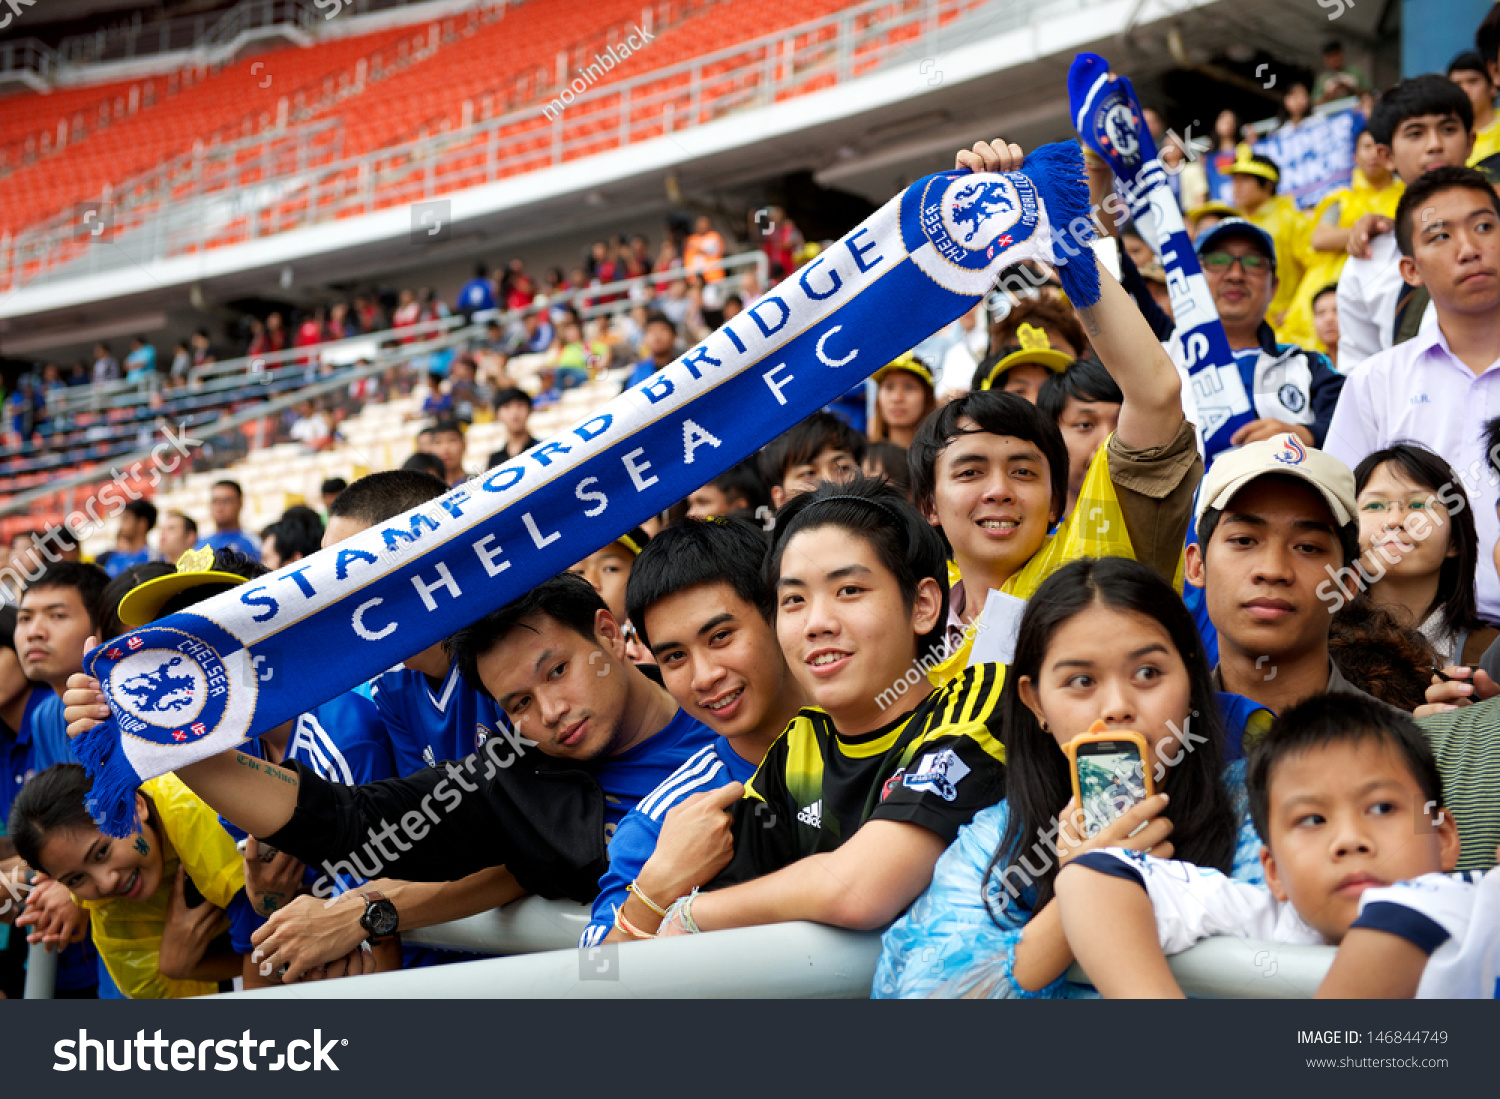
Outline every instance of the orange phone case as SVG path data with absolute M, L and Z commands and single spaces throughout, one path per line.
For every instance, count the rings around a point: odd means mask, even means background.
M 1130 741 L 1137 747 L 1142 764 L 1142 771 L 1147 799 L 1155 794 L 1151 768 L 1147 765 L 1149 750 L 1143 737 L 1134 731 L 1108 731 L 1102 721 L 1097 721 L 1088 731 L 1075 737 L 1064 746 L 1064 751 L 1068 758 L 1074 803 L 1081 810 L 1084 804 L 1078 769 L 1078 749 L 1080 745 L 1104 741 Z

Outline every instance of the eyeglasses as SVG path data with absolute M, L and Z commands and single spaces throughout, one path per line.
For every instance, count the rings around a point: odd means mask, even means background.
M 1227 272 L 1237 261 L 1246 274 L 1260 274 L 1270 270 L 1271 262 L 1268 258 L 1258 253 L 1247 253 L 1239 256 L 1221 251 L 1205 253 L 1200 258 L 1202 265 L 1208 269 Z
M 1358 509 L 1363 513 L 1382 516 L 1394 513 L 1398 508 L 1403 512 L 1422 512 L 1428 510 L 1433 506 L 1430 498 L 1421 498 L 1409 501 L 1399 500 L 1371 499 L 1360 504 Z

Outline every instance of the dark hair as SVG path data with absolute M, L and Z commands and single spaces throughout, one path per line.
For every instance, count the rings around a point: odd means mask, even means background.
M 846 422 L 831 413 L 821 411 L 812 414 L 775 438 L 758 453 L 761 476 L 771 486 L 782 486 L 787 471 L 795 466 L 813 461 L 820 453 L 830 449 L 846 451 L 857 462 L 862 462 L 867 444 L 865 437 Z
M 1340 39 L 1328 39 L 1323 43 L 1320 53 L 1325 56 L 1330 53 L 1335 51 L 1342 52 L 1344 48 Z
M 1429 115 L 1447 116 L 1454 115 L 1463 123 L 1466 132 L 1473 129 L 1473 108 L 1466 94 L 1448 78 L 1434 73 L 1427 73 L 1402 80 L 1380 95 L 1371 113 L 1368 127 L 1377 143 L 1390 146 L 1400 124 L 1409 119 Z M 1409 186 L 1415 181 L 1403 181 Z
M 497 411 L 504 406 L 516 402 L 524 402 L 530 410 L 533 405 L 533 399 L 527 391 L 518 387 L 509 387 L 498 390 L 493 400 L 493 408 Z
M 1392 613 L 1363 594 L 1339 609 L 1332 619 L 1328 645 L 1329 656 L 1348 682 L 1376 698 L 1406 712 L 1412 711 L 1425 702 L 1425 692 L 1439 660 L 1423 634 L 1401 624 Z
M 98 637 L 102 641 L 108 641 L 127 633 L 132 628 L 121 621 L 118 614 L 119 603 L 131 590 L 151 580 L 176 573 L 175 566 L 166 562 L 147 562 L 131 566 L 109 581 L 103 590 L 100 601 L 102 616 Z
M 479 674 L 478 661 L 493 649 L 526 618 L 536 615 L 546 616 L 590 641 L 595 639 L 595 619 L 598 611 L 608 609 L 603 599 L 589 583 L 578 575 L 564 572 L 553 577 L 470 625 L 459 630 L 444 641 L 445 653 L 458 664 L 462 676 L 471 688 L 493 699 Z
M 147 499 L 128 501 L 122 510 L 135 516 L 144 521 L 148 532 L 154 528 L 158 519 L 158 508 Z
M 1486 456 L 1492 472 L 1500 479 L 1500 416 L 1485 422 L 1481 433 L 1483 437 L 1486 450 Z
M 1343 556 L 1342 564 L 1347 564 L 1356 560 L 1360 555 L 1358 520 L 1351 518 L 1350 522 L 1334 528 Z M 1197 533 L 1200 550 L 1205 556 L 1213 533 L 1223 517 L 1223 508 L 1207 508 L 1198 520 Z M 1237 491 L 1242 491 L 1251 484 L 1266 478 L 1275 478 L 1280 484 L 1301 486 L 1316 493 L 1316 489 L 1307 481 L 1287 474 L 1268 472 L 1252 479 Z M 1327 505 L 1320 492 L 1317 497 Z M 1330 507 L 1330 514 L 1336 524 L 1336 516 L 1332 516 Z
M 1395 216 L 1396 241 L 1401 254 L 1407 257 L 1413 257 L 1413 224 L 1417 209 L 1437 194 L 1451 190 L 1462 189 L 1482 193 L 1491 209 L 1500 215 L 1500 199 L 1485 175 L 1476 169 L 1462 166 L 1446 165 L 1426 172 L 1408 184 L 1398 203 Z
M 1065 444 L 1055 420 L 1021 397 L 998 390 L 978 390 L 950 402 L 922 421 L 908 452 L 914 502 L 920 510 L 929 511 L 934 507 L 937 462 L 941 453 L 961 436 L 979 433 L 1015 437 L 1035 444 L 1047 460 L 1051 479 L 1053 507 L 1060 516 L 1066 509 L 1069 468 L 1069 460 Z M 971 420 L 975 426 L 967 429 L 959 426 L 962 419 Z
M 1025 323 L 1045 329 L 1053 329 L 1068 340 L 1077 354 L 1085 354 L 1090 345 L 1082 325 L 1073 309 L 1060 300 L 1039 296 L 1024 299 L 1010 310 L 1003 319 L 991 324 L 992 343 L 996 346 L 1018 342 L 1017 332 L 1021 324 Z
M 783 553 L 793 534 L 827 526 L 839 527 L 865 540 L 874 550 L 880 562 L 896 578 L 906 610 L 914 605 L 920 580 L 931 578 L 938 583 L 945 612 L 948 592 L 947 551 L 939 534 L 905 498 L 884 479 L 859 476 L 845 483 L 821 483 L 814 491 L 793 497 L 777 511 L 770 549 L 764 561 L 765 585 L 774 594 L 779 581 Z M 947 619 L 944 613 L 929 632 L 917 638 L 917 653 L 942 652 Z
M 1443 459 L 1424 446 L 1414 443 L 1399 443 L 1367 455 L 1354 470 L 1356 495 L 1364 489 L 1378 467 L 1388 462 L 1393 464 L 1401 475 L 1419 486 L 1436 492 L 1451 522 L 1451 543 L 1456 555 L 1444 559 L 1433 604 L 1426 609 L 1423 618 L 1441 608 L 1448 629 L 1475 629 L 1484 626 L 1478 615 L 1475 591 L 1479 542 L 1470 501 L 1459 477 Z
M 1486 81 L 1490 80 L 1488 69 L 1484 58 L 1477 49 L 1470 49 L 1461 51 L 1453 57 L 1446 69 L 1446 74 L 1450 79 L 1456 71 L 1476 72 L 1482 75 Z
M 357 480 L 340 493 L 329 509 L 330 519 L 340 517 L 372 525 L 385 522 L 405 512 L 437 499 L 447 491 L 446 484 L 429 473 L 403 470 L 372 473 Z
M 34 869 L 41 870 L 40 852 L 47 839 L 56 832 L 71 829 L 98 830 L 87 808 L 91 784 L 85 769 L 77 763 L 59 763 L 31 776 L 12 802 L 7 824 L 7 832 L 21 858 Z
M 294 505 L 286 510 L 278 521 L 265 532 L 271 536 L 278 556 L 285 562 L 299 554 L 303 557 L 309 557 L 320 549 L 324 531 L 323 521 L 316 511 L 304 505 Z
M 1123 404 L 1123 395 L 1118 385 L 1103 364 L 1095 360 L 1086 358 L 1073 361 L 1063 372 L 1051 372 L 1039 389 L 1036 406 L 1044 415 L 1056 422 L 1060 420 L 1069 398 L 1082 402 L 1097 402 Z
M 0 646 L 16 651 L 14 636 L 17 624 L 17 610 L 14 605 L 6 604 L 0 604 Z
M 1319 300 L 1330 293 L 1336 294 L 1338 287 L 1337 281 L 1326 284 L 1315 292 L 1310 301 L 1310 307 L 1315 308 Z
M 653 310 L 647 313 L 642 326 L 642 330 L 656 324 L 664 325 L 672 331 L 675 337 L 677 333 L 677 326 L 665 313 Z
M 160 620 L 212 597 L 234 589 L 239 586 L 228 582 L 204 584 L 181 591 L 168 598 L 154 616 L 153 621 Z M 250 581 L 269 574 L 271 570 L 257 561 L 233 549 L 222 547 L 214 551 L 212 571 L 229 573 Z
M 97 565 L 65 560 L 47 564 L 38 577 L 25 585 L 25 592 L 43 589 L 71 589 L 77 592 L 84 609 L 88 615 L 96 637 L 104 618 L 101 599 L 104 590 L 110 579 L 107 573 Z
M 911 493 L 910 475 L 907 448 L 885 441 L 875 441 L 868 445 L 865 460 L 878 463 L 881 471 L 878 475 L 888 482 L 905 497 L 909 498 Z
M 707 483 L 720 490 L 729 501 L 741 496 L 746 502 L 745 509 L 752 514 L 759 508 L 770 504 L 770 495 L 756 467 L 756 462 L 753 457 L 737 463 Z
M 1270 791 L 1276 765 L 1289 756 L 1339 743 L 1357 743 L 1369 738 L 1396 749 L 1406 762 L 1430 809 L 1443 808 L 1443 786 L 1435 757 L 1426 736 L 1411 717 L 1373 699 L 1343 693 L 1315 695 L 1284 712 L 1250 748 L 1246 780 L 1250 816 L 1262 841 L 1269 844 Z
M 462 424 L 456 419 L 449 417 L 444 417 L 433 423 L 424 433 L 429 433 L 433 435 L 442 434 L 455 434 L 461 437 L 465 434 Z
M 348 482 L 343 477 L 332 477 L 324 480 L 320 487 L 320 495 L 326 496 L 331 495 L 336 496 L 348 487 Z
M 415 452 L 402 463 L 401 472 L 415 472 L 433 478 L 446 485 L 446 470 L 441 460 L 431 453 L 423 452 Z
M 1500 53 L 1500 11 L 1492 5 L 1476 30 L 1474 39 L 1476 48 L 1486 62 L 1495 63 Z
M 651 606 L 681 591 L 701 585 L 727 584 L 741 599 L 755 607 L 768 623 L 774 622 L 774 589 L 767 586 L 762 569 L 769 541 L 763 529 L 746 520 L 735 518 L 696 519 L 686 518 L 656 534 L 636 558 L 626 587 L 626 613 L 647 648 L 651 645 L 645 626 L 645 615 Z
M 195 520 L 185 512 L 174 509 L 168 512 L 168 516 L 175 516 L 182 520 L 185 531 L 191 532 L 195 536 L 198 532 L 198 526 Z
M 999 705 L 1006 751 L 1006 798 L 1009 808 L 1006 827 L 984 876 L 981 893 L 993 919 L 999 919 L 989 900 L 989 880 L 997 871 L 1002 887 L 1008 870 L 1020 864 L 1036 893 L 1030 909 L 1036 912 L 1051 899 L 1058 867 L 1055 860 L 1043 855 L 1041 874 L 1031 868 L 1028 846 L 1039 836 L 1053 834 L 1057 817 L 1071 795 L 1070 767 L 1052 732 L 1044 730 L 1018 692 L 1022 677 L 1038 680 L 1054 637 L 1072 618 L 1096 605 L 1148 618 L 1165 629 L 1185 666 L 1191 685 L 1191 726 L 1195 734 L 1155 786 L 1170 793 L 1175 859 L 1230 872 L 1239 833 L 1233 801 L 1222 774 L 1224 734 L 1214 683 L 1193 618 L 1170 584 L 1148 566 L 1127 558 L 1076 559 L 1061 567 L 1041 585 L 1023 612 L 1013 660 L 1007 672 Z
M 241 486 L 237 481 L 230 479 L 223 479 L 216 481 L 211 488 L 217 488 L 226 487 L 234 490 L 241 499 L 243 498 L 243 490 Z

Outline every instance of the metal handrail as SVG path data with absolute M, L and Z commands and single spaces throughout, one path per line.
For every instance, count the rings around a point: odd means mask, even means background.
M 146 248 L 117 249 L 104 260 L 100 249 L 90 249 L 91 270 L 101 270 L 204 249 L 216 238 L 278 232 L 444 194 L 596 153 L 600 144 L 616 149 L 704 123 L 741 108 L 769 105 L 822 77 L 850 80 L 859 47 L 872 44 L 860 60 L 863 73 L 886 68 L 897 59 L 935 50 L 939 36 L 972 37 L 970 22 L 982 15 L 1010 24 L 1036 7 L 1059 0 L 1036 0 L 1019 14 L 998 0 L 923 0 L 902 18 L 888 19 L 891 0 L 867 0 L 839 12 L 615 83 L 602 84 L 573 98 L 564 111 L 549 119 L 550 103 L 538 104 L 443 134 L 380 149 L 318 168 L 265 181 L 266 200 L 244 212 L 223 210 L 223 199 L 207 194 L 180 200 L 135 224 Z M 25 268 L 39 261 L 44 267 L 29 282 L 69 276 L 69 257 L 57 255 L 77 239 L 54 229 L 45 238 L 27 231 L 0 247 L 0 270 L 9 273 L 11 287 L 22 285 Z M 923 36 L 916 40 L 892 40 L 892 31 L 915 24 Z M 459 164 L 478 152 L 483 162 L 475 168 Z M 941 16 L 951 11 L 959 19 L 940 28 Z M 1104 0 L 1060 0 L 1076 7 Z M 545 147 L 526 147 L 541 138 Z M 722 71 L 706 71 L 728 61 Z
M 804 921 L 658 940 L 557 949 L 445 966 L 382 973 L 351 979 L 288 985 L 232 995 L 255 999 L 586 998 L 863 998 L 869 996 L 881 949 L 881 933 L 845 931 Z M 1332 959 L 1334 949 L 1214 937 L 1167 960 L 1179 984 L 1189 997 L 1308 998 L 1315 992 Z M 577 907 L 530 899 L 486 915 L 496 935 L 485 939 L 482 922 L 459 921 L 468 928 L 435 927 L 417 941 L 474 950 L 525 947 L 510 925 L 510 909 L 526 904 L 554 906 L 558 936 Z M 535 911 L 526 913 L 529 923 L 545 918 Z M 1087 982 L 1075 965 L 1069 977 Z

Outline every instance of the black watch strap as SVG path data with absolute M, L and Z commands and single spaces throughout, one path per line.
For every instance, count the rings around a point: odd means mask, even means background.
M 359 893 L 365 903 L 365 910 L 360 919 L 361 926 L 366 930 L 368 941 L 374 943 L 396 932 L 398 923 L 398 915 L 393 903 L 378 891 L 370 890 Z

